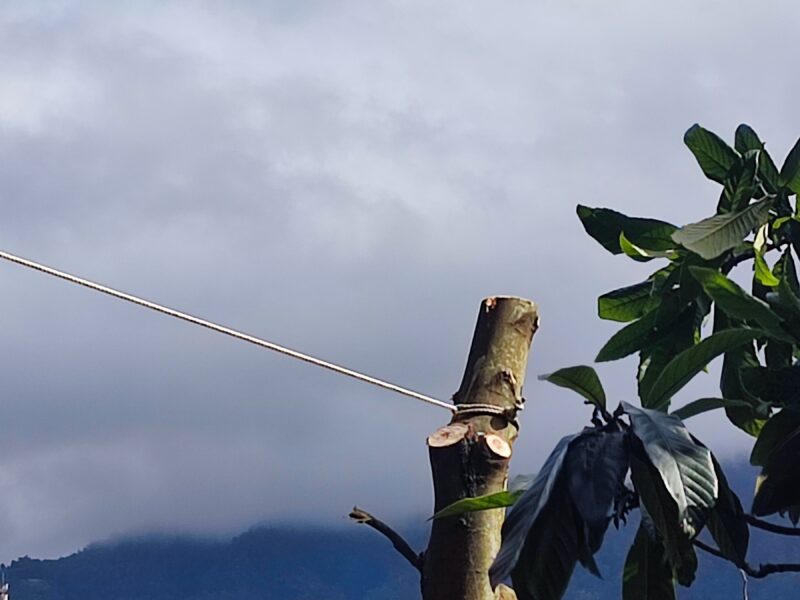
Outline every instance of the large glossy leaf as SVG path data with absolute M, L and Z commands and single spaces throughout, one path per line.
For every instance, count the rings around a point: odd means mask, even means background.
M 577 510 L 562 485 L 556 485 L 553 502 L 547 504 L 530 530 L 516 564 L 511 574 L 514 588 L 518 600 L 560 600 L 564 595 L 576 563 L 580 556 L 581 541 Z M 494 585 L 495 580 L 490 571 L 490 577 Z
M 736 152 L 715 134 L 695 124 L 684 134 L 684 141 L 694 155 L 705 175 L 713 180 L 723 184 L 732 167 L 736 164 L 739 158 Z
M 674 241 L 696 253 L 705 259 L 712 259 L 739 245 L 750 232 L 767 221 L 771 204 L 767 199 L 752 204 L 740 211 L 713 216 L 698 222 L 687 225 L 676 231 L 672 236 Z
M 734 282 L 718 271 L 700 267 L 691 267 L 690 272 L 701 284 L 705 292 L 716 302 L 718 306 L 732 318 L 756 324 L 772 337 L 785 341 L 792 341 L 791 337 L 781 326 L 782 319 L 764 302 L 748 294 Z
M 757 330 L 745 329 L 730 329 L 713 334 L 696 345 L 682 352 L 673 358 L 666 366 L 653 384 L 647 396 L 642 399 L 642 404 L 647 408 L 663 410 L 669 405 L 670 398 L 716 357 L 746 343 L 751 341 L 764 333 Z
M 790 189 L 796 194 L 800 194 L 800 138 L 790 151 L 781 169 L 779 177 L 779 184 Z
M 635 444 L 630 456 L 631 478 L 640 499 L 640 508 L 642 516 L 642 524 L 653 536 L 657 535 L 664 551 L 664 555 L 668 561 L 674 578 L 684 586 L 690 585 L 694 579 L 697 566 L 697 562 L 690 535 L 682 528 L 677 505 L 665 487 L 659 472 L 650 462 L 640 445 Z
M 789 409 L 784 409 L 770 417 L 761 430 L 751 452 L 750 463 L 756 466 L 765 466 L 769 461 L 776 448 L 789 436 L 791 432 L 800 427 L 800 411 Z
M 654 251 L 670 250 L 676 246 L 670 235 L 677 229 L 674 225 L 661 221 L 653 219 L 630 217 L 616 211 L 604 208 L 592 208 L 578 204 L 577 213 L 587 233 L 611 253 L 618 254 L 623 252 L 619 242 L 620 234 L 624 233 L 628 240 L 639 247 Z
M 725 556 L 738 567 L 743 567 L 746 561 L 746 556 L 749 543 L 749 530 L 742 505 L 738 497 L 730 488 L 724 473 L 715 458 L 712 456 L 715 471 L 719 484 L 719 497 L 716 505 L 712 508 L 707 526 L 719 549 Z
M 598 316 L 603 319 L 621 322 L 629 322 L 639 318 L 658 304 L 659 298 L 651 296 L 652 282 L 648 280 L 637 284 L 617 289 L 602 295 L 598 299 Z
M 749 408 L 751 405 L 747 401 L 721 398 L 703 398 L 693 401 L 678 409 L 674 410 L 671 414 L 683 420 L 702 413 L 721 408 L 734 407 L 740 407 Z
M 774 369 L 762 367 L 745 367 L 740 371 L 742 382 L 747 390 L 752 394 L 771 404 L 781 406 L 792 406 L 800 408 L 800 365 Z
M 563 368 L 549 374 L 541 375 L 538 379 L 548 381 L 556 385 L 570 389 L 578 393 L 586 399 L 588 403 L 593 404 L 601 408 L 605 408 L 606 404 L 606 398 L 604 390 L 595 370 L 591 367 L 584 365 Z
M 763 468 L 756 485 L 756 492 L 753 500 L 752 513 L 757 516 L 763 516 L 794 509 L 796 505 L 800 504 L 800 426 L 787 435 L 779 445 L 775 447 Z
M 493 589 L 499 583 L 507 578 L 517 563 L 530 531 L 547 504 L 559 478 L 569 445 L 578 436 L 570 435 L 561 439 L 544 464 L 531 485 L 517 501 L 509 512 L 502 528 L 502 540 L 501 547 L 489 573 Z
M 517 501 L 522 494 L 524 490 L 512 491 L 504 491 L 506 490 L 480 496 L 464 498 L 456 501 L 434 514 L 432 519 L 436 519 L 468 513 L 498 508 L 503 508 L 511 506 Z
M 623 576 L 622 594 L 623 600 L 676 600 L 672 571 L 664 553 L 663 545 L 651 537 L 644 525 L 640 524 L 633 543 L 627 555 L 624 567 Z
M 718 484 L 709 449 L 697 444 L 678 418 L 658 411 L 639 408 L 623 402 L 623 408 L 630 418 L 632 432 L 640 440 L 650 462 L 659 473 L 665 487 L 675 502 L 683 531 L 692 538 L 704 525 L 709 509 L 717 502 Z
M 758 172 L 760 179 L 770 193 L 776 192 L 778 188 L 778 171 L 772 159 L 764 147 L 763 143 L 759 138 L 755 131 L 746 124 L 742 124 L 737 128 L 735 136 L 735 148 L 739 153 L 743 155 L 749 151 L 755 150 L 759 150 L 758 161 L 759 168 Z

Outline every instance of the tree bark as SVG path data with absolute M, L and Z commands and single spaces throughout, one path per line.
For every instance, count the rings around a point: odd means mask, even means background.
M 459 407 L 450 424 L 432 434 L 428 441 L 435 496 L 434 510 L 438 511 L 459 499 L 500 491 L 506 488 L 511 450 L 518 431 L 516 413 L 522 406 L 521 389 L 524 381 L 530 345 L 538 324 L 538 312 L 534 302 L 516 297 L 492 297 L 484 300 L 481 306 L 463 378 L 453 400 Z M 488 570 L 500 546 L 500 531 L 504 516 L 504 510 L 494 509 L 434 520 L 427 550 L 424 554 L 422 590 L 424 600 L 485 600 L 514 597 L 509 588 L 492 590 L 489 583 Z

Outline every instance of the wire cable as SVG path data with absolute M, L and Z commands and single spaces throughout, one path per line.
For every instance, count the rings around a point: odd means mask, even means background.
M 455 412 L 458 408 L 451 404 L 397 385 L 309 355 L 257 337 L 232 329 L 144 299 L 70 274 L 0 250 L 0 258 L 88 288 L 179 319 L 282 354 L 379 387 Z

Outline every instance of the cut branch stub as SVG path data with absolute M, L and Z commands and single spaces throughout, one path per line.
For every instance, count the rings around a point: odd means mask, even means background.
M 428 437 L 427 442 L 428 446 L 434 448 L 441 448 L 451 446 L 462 440 L 467 434 L 469 430 L 469 426 L 463 423 L 452 423 L 452 424 L 442 427 Z

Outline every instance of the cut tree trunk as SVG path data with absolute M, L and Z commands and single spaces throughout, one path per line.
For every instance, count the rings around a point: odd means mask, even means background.
M 534 302 L 516 297 L 492 297 L 484 300 L 481 306 L 461 386 L 453 398 L 459 409 L 450 423 L 429 436 L 428 443 L 435 495 L 434 511 L 439 511 L 453 502 L 466 497 L 473 497 L 506 489 L 512 446 L 518 431 L 516 413 L 522 406 L 521 389 L 524 381 L 530 345 L 538 324 L 538 312 Z M 424 600 L 485 600 L 514 597 L 510 589 L 502 586 L 493 592 L 489 583 L 488 570 L 500 546 L 500 532 L 504 516 L 502 508 L 433 520 L 428 549 L 424 553 L 422 591 Z

